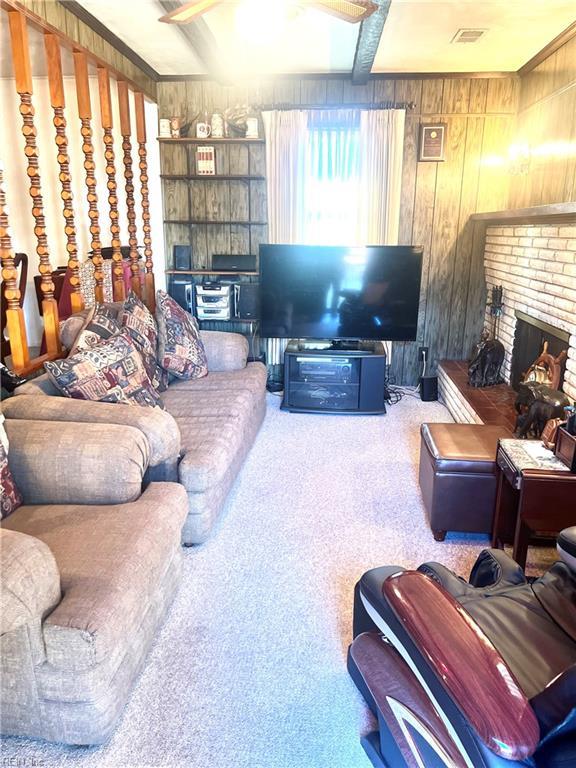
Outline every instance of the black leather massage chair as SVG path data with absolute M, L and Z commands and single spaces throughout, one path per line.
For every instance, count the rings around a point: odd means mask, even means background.
M 378 721 L 378 728 L 361 739 L 372 764 L 380 768 L 507 768 L 515 765 L 536 768 L 576 768 L 576 527 L 563 531 L 558 538 L 559 560 L 540 578 L 527 580 L 521 568 L 500 550 L 484 550 L 477 559 L 467 583 L 438 563 L 426 563 L 413 572 L 392 566 L 377 568 L 367 572 L 356 586 L 354 613 L 354 640 L 348 652 L 348 670 Z

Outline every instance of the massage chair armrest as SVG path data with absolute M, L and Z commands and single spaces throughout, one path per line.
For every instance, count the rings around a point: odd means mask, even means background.
M 58 504 L 120 504 L 137 499 L 141 494 L 143 478 L 149 461 L 149 446 L 143 433 L 134 428 L 125 426 L 18 419 L 6 419 L 5 426 L 10 446 L 9 452 L 10 468 L 26 505 Z M 115 406 L 128 409 L 132 406 Z
M 249 349 L 248 341 L 242 334 L 222 331 L 208 331 L 200 330 L 200 337 L 206 352 L 208 368 L 209 372 L 219 372 L 240 370 L 246 367 Z
M 46 544 L 38 539 L 20 532 L 2 528 L 0 532 L 0 591 L 1 595 L 0 618 L 0 636 L 31 622 L 39 623 L 61 600 L 60 574 L 54 556 Z
M 443 587 L 427 576 L 416 571 L 404 571 L 385 580 L 381 588 L 384 599 L 417 651 L 416 658 L 409 653 L 411 660 L 423 677 L 431 682 L 433 687 L 439 683 L 466 719 L 482 743 L 493 752 L 509 760 L 524 760 L 534 752 L 539 742 L 539 726 L 529 702 L 499 653 L 470 615 Z

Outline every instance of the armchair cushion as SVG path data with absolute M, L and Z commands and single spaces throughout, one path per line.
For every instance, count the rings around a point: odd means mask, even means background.
M 168 294 L 160 290 L 157 293 L 156 316 L 158 324 L 158 359 L 161 366 L 172 375 L 182 379 L 191 379 L 205 377 L 208 372 L 206 356 L 195 319 L 178 305 Z
M 103 341 L 91 349 L 79 352 L 63 360 L 45 362 L 45 368 L 56 385 L 66 396 L 77 399 L 153 406 L 161 404 L 160 398 L 152 384 L 145 369 L 141 355 L 127 331 Z
M 58 604 L 61 597 L 60 576 L 56 562 L 48 546 L 37 538 L 26 534 L 2 528 L 0 532 L 0 564 L 1 586 L 0 623 L 0 636 L 34 620 L 40 620 Z
M 13 474 L 21 490 L 25 504 L 118 504 L 134 500 L 140 495 L 143 477 L 148 464 L 149 450 L 147 440 L 140 431 L 131 427 L 108 425 L 103 429 L 101 425 L 10 419 L 6 421 L 6 430 L 11 443 L 10 454 Z
M 180 545 L 181 528 L 187 513 L 187 499 L 185 489 L 175 483 L 152 483 L 137 500 L 120 506 L 102 505 L 84 507 L 77 505 L 24 506 L 5 523 L 8 528 L 41 540 L 38 544 L 52 552 L 60 574 L 63 597 L 43 623 L 43 634 L 47 661 L 54 667 L 67 670 L 89 669 L 107 660 L 121 658 L 123 654 L 130 651 L 148 607 L 173 560 L 181 556 Z M 79 673 L 74 692 L 68 691 L 69 698 L 85 696 L 85 679 Z

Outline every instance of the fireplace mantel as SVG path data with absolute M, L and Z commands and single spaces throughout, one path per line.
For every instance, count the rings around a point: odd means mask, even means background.
M 472 221 L 482 222 L 486 224 L 531 224 L 576 221 L 576 203 L 572 202 L 560 203 L 511 210 L 506 210 L 478 213 L 474 214 L 470 217 Z

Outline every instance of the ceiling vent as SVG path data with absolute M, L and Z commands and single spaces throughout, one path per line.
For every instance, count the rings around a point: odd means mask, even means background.
M 473 43 L 477 42 L 480 38 L 484 36 L 487 31 L 486 29 L 459 29 L 458 31 L 451 41 L 453 43 Z

